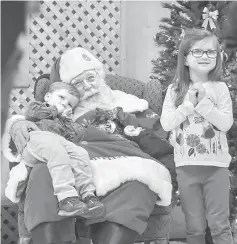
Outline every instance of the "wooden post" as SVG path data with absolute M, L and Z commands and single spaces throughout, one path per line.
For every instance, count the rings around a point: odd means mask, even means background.
M 120 52 L 121 56 L 120 61 L 121 71 L 121 75 L 129 77 L 148 82 L 152 67 L 151 60 L 157 57 L 159 48 L 155 44 L 153 37 L 159 31 L 159 27 L 160 19 L 168 15 L 168 11 L 162 8 L 160 1 L 121 1 L 121 18 L 120 16 L 121 21 L 120 26 L 121 30 L 120 41 Z

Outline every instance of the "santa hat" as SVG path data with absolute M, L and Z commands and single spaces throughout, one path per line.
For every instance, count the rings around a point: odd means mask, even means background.
M 77 47 L 67 51 L 61 56 L 59 64 L 59 72 L 60 78 L 63 82 L 68 83 L 74 78 L 79 75 L 83 72 L 89 70 L 96 70 L 100 71 L 103 70 L 103 64 L 97 59 L 89 52 L 85 49 L 80 47 Z

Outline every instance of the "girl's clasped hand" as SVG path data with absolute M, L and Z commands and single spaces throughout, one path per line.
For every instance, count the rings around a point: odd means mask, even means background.
M 206 93 L 205 90 L 205 89 L 202 83 L 196 83 L 192 85 L 189 90 L 189 100 L 193 105 L 194 106 L 195 106 L 204 98 Z

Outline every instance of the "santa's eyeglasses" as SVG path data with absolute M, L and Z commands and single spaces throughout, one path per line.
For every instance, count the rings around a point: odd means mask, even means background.
M 70 83 L 75 86 L 77 87 L 80 86 L 84 86 L 84 85 L 93 83 L 98 79 L 99 75 L 97 72 L 92 72 L 94 73 L 89 73 L 84 75 L 80 75 L 72 79 Z

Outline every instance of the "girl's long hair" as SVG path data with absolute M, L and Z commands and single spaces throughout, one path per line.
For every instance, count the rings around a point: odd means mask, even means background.
M 187 93 L 191 83 L 189 72 L 189 68 L 185 64 L 185 59 L 189 51 L 193 45 L 195 43 L 206 38 L 212 38 L 216 44 L 217 55 L 215 68 L 209 72 L 208 77 L 209 81 L 219 81 L 221 77 L 222 73 L 222 63 L 221 50 L 219 42 L 216 36 L 210 32 L 206 30 L 193 28 L 185 31 L 185 35 L 183 39 L 180 44 L 177 63 L 176 73 L 174 78 L 172 87 L 175 94 L 175 104 L 177 108 L 183 102 L 184 98 Z

